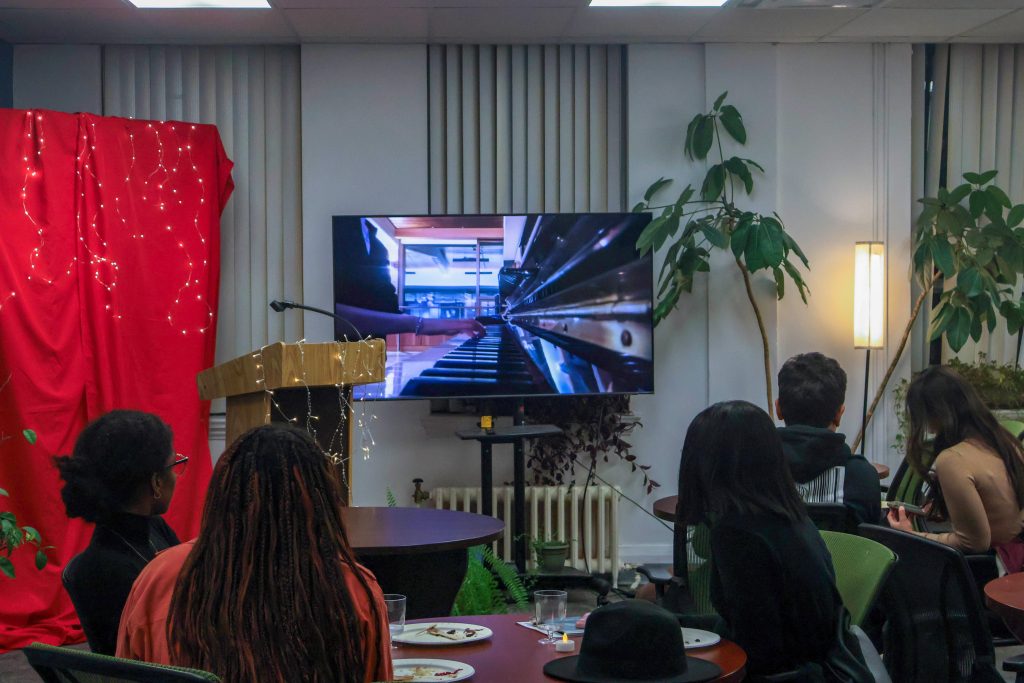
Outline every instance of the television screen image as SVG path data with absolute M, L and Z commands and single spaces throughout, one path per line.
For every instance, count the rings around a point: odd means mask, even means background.
M 653 392 L 652 256 L 640 257 L 634 246 L 651 215 L 627 213 L 407 216 L 334 216 L 333 221 L 334 292 L 335 312 L 351 324 L 336 322 L 334 335 L 340 340 L 358 335 L 387 339 L 386 382 L 356 387 L 356 398 L 465 398 L 569 394 L 646 393 Z

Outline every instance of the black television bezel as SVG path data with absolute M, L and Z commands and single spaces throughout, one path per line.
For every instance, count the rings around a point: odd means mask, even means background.
M 589 397 L 614 396 L 641 396 L 654 395 L 656 391 L 656 374 L 654 368 L 656 356 L 656 326 L 654 322 L 654 308 L 656 301 L 654 271 L 654 251 L 650 250 L 646 256 L 640 258 L 650 260 L 651 322 L 651 391 L 623 391 L 576 393 L 506 394 L 435 396 L 397 396 L 357 397 L 353 390 L 353 399 L 360 401 L 386 402 L 405 401 L 453 401 L 482 402 L 490 400 L 501 401 L 512 399 Z M 332 262 L 331 276 L 332 290 L 335 276 L 333 262 L 333 256 L 335 252 L 333 224 L 335 218 L 429 218 L 452 217 L 490 217 L 556 215 L 636 216 L 641 213 L 628 211 L 568 212 L 533 212 L 480 213 L 346 213 L 332 214 L 331 246 Z M 332 310 L 336 303 L 332 298 Z M 647 213 L 649 219 L 654 218 Z

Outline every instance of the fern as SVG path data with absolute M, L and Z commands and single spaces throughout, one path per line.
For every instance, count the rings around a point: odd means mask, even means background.
M 528 590 L 514 569 L 506 564 L 493 554 L 489 546 L 475 546 L 469 549 L 467 573 L 456 599 L 452 615 L 504 614 L 509 612 L 509 603 L 513 604 L 517 612 L 528 609 Z
M 395 496 L 390 487 L 386 487 L 386 503 L 387 507 L 392 508 L 397 507 L 397 500 Z

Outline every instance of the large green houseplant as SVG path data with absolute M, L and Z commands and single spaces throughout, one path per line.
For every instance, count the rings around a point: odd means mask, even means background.
M 634 207 L 634 211 L 660 211 L 638 238 L 637 247 L 642 254 L 668 246 L 659 278 L 659 287 L 654 314 L 655 324 L 668 317 L 684 293 L 691 293 L 696 274 L 709 272 L 712 249 L 729 250 L 744 284 L 746 295 L 755 315 L 762 343 L 765 385 L 768 411 L 773 414 L 772 371 L 768 333 L 752 287 L 751 276 L 760 271 L 768 271 L 774 280 L 777 300 L 784 297 L 788 278 L 806 304 L 808 289 L 796 262 L 809 269 L 808 260 L 796 242 L 787 232 L 778 213 L 766 214 L 743 208 L 738 202 L 753 192 L 755 173 L 764 173 L 764 168 L 752 159 L 736 156 L 725 157 L 722 132 L 738 145 L 746 145 L 747 135 L 742 116 L 734 106 L 725 103 L 727 93 L 721 93 L 709 112 L 697 114 L 688 124 L 684 144 L 684 154 L 689 160 L 706 162 L 714 149 L 714 156 L 699 190 L 688 184 L 673 202 L 658 204 L 655 200 L 672 181 L 661 177 L 649 186 L 642 201 Z
M 1013 204 L 1005 192 L 993 183 L 998 171 L 992 170 L 982 173 L 964 173 L 964 182 L 953 189 L 940 188 L 935 196 L 919 199 L 922 208 L 914 231 L 912 271 L 921 289 L 893 358 L 871 404 L 865 421 L 851 448 L 856 450 L 904 350 L 915 323 L 938 282 L 942 280 L 945 286 L 931 317 L 931 340 L 944 338 L 954 352 L 962 349 L 969 339 L 980 341 L 984 330 L 994 331 L 1000 318 L 1004 320 L 1010 334 L 1017 334 L 1024 326 L 1024 306 L 1015 293 L 1015 287 L 1024 268 L 1024 204 Z

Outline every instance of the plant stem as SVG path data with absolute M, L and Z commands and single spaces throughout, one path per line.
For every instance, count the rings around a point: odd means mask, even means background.
M 934 273 L 924 287 L 915 304 L 896 351 L 879 386 L 859 431 L 851 447 L 851 451 L 856 453 L 859 446 L 865 435 L 865 430 L 871 419 L 884 393 L 886 386 L 899 362 L 911 334 L 914 325 L 921 312 L 924 303 L 931 294 L 939 275 Z
M 749 272 L 737 257 L 736 263 L 742 274 L 748 299 L 754 311 L 762 341 L 765 383 L 767 402 L 767 410 L 770 416 L 775 419 L 772 385 L 770 350 L 768 337 L 763 318 L 753 292 Z

